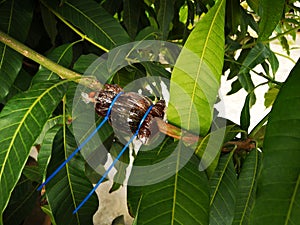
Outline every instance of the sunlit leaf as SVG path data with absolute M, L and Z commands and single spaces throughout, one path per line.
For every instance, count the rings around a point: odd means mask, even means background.
M 218 91 L 220 83 L 220 77 L 222 72 L 224 53 L 224 26 L 225 0 L 219 0 L 213 7 L 198 23 L 188 38 L 181 52 L 173 70 L 171 79 L 170 96 L 170 103 L 167 111 L 168 121 L 186 129 L 198 132 L 201 127 L 200 134 L 206 134 L 210 127 L 212 119 L 212 111 Z

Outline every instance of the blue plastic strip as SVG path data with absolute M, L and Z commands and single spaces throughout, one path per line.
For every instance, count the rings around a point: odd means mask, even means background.
M 118 93 L 111 103 L 109 107 L 105 117 L 92 133 L 80 144 L 76 150 L 72 152 L 72 153 L 48 178 L 36 189 L 39 191 L 63 168 L 80 150 L 84 147 L 99 130 L 109 118 L 112 108 L 116 101 L 123 92 L 119 92 L 121 93 Z
M 130 139 L 126 144 L 118 155 L 114 160 L 102 177 L 94 187 L 85 198 L 77 207 L 73 212 L 73 214 L 77 213 L 77 212 L 85 203 L 92 195 L 98 187 L 103 181 L 107 176 L 111 170 L 115 165 L 125 151 L 129 145 L 134 139 L 137 136 L 140 129 L 143 123 L 150 112 L 153 106 L 154 105 L 151 105 L 146 112 L 141 120 L 137 129 L 133 136 Z

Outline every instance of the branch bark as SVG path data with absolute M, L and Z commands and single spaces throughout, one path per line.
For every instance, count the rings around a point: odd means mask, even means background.
M 0 30 L 0 42 L 1 42 L 6 45 L 18 52 L 24 56 L 36 62 L 55 73 L 63 79 L 67 79 L 72 80 L 94 90 L 98 90 L 102 87 L 101 83 L 94 78 L 88 77 L 84 77 L 80 74 L 66 68 L 52 61 L 46 57 L 40 54 L 8 35 Z

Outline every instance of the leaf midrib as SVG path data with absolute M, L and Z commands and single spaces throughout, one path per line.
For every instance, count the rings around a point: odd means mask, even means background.
M 287 214 L 286 219 L 284 225 L 288 225 L 290 220 L 292 209 L 296 199 L 297 191 L 299 190 L 300 182 L 300 175 L 298 175 L 298 177 L 295 187 L 290 203 Z
M 231 151 L 229 156 L 228 157 L 224 166 L 224 169 L 222 171 L 221 176 L 220 176 L 216 185 L 216 187 L 214 193 L 213 193 L 211 198 L 210 205 L 212 205 L 216 196 L 224 176 L 230 162 L 231 162 L 233 154 L 234 154 L 234 151 Z
M 4 168 L 7 163 L 9 156 L 10 153 L 14 144 L 14 139 L 15 141 L 16 137 L 24 123 L 28 116 L 31 112 L 34 107 L 39 103 L 41 99 L 53 89 L 64 83 L 68 82 L 68 80 L 64 80 L 53 85 L 49 88 L 48 88 L 36 99 L 28 109 L 24 116 L 22 118 L 15 132 L 11 137 L 11 141 L 9 146 L 8 147 L 7 152 L 4 159 L 0 172 L 0 181 L 2 180 Z
M 255 165 L 255 170 L 254 168 L 253 178 L 251 184 L 251 191 L 249 191 L 249 195 L 247 197 L 247 201 L 246 201 L 244 209 L 242 215 L 241 219 L 239 224 L 241 224 L 245 221 L 244 220 L 246 213 L 250 200 L 252 192 L 253 192 L 254 184 L 256 180 L 257 169 L 258 161 L 258 153 L 256 150 Z
M 73 5 L 68 2 L 65 2 L 66 5 L 68 5 L 84 17 L 89 21 L 96 27 L 110 40 L 113 45 L 117 45 L 116 44 L 112 38 L 100 27 L 99 27 L 97 23 L 96 23 L 82 11 Z
M 214 27 L 216 18 L 218 17 L 220 9 L 221 9 L 223 3 L 220 3 L 219 7 L 216 12 L 214 16 L 211 24 L 213 25 L 211 26 L 210 26 L 207 37 L 206 38 L 202 53 L 200 59 L 200 63 L 198 67 L 196 76 L 192 93 L 191 100 L 188 112 L 188 125 L 187 130 L 191 129 L 190 128 L 191 120 L 191 114 L 193 106 L 194 98 L 196 90 L 197 84 L 199 78 L 200 70 L 202 67 L 203 60 L 207 49 L 208 42 L 212 32 L 212 28 Z M 224 0 L 220 0 L 222 1 Z
M 173 201 L 172 210 L 171 221 L 171 225 L 174 225 L 175 217 L 176 200 L 177 194 L 177 185 L 178 181 L 179 167 L 179 163 L 181 150 L 179 150 L 177 156 L 176 166 L 176 170 L 174 184 Z

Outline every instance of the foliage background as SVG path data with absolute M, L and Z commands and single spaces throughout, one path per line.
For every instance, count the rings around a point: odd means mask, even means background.
M 192 63 L 201 69 L 192 73 L 193 79 L 187 82 L 187 75 L 175 69 L 169 74 L 161 64 L 150 63 L 146 65 L 138 64 L 123 69 L 115 74 L 112 81 L 123 86 L 131 81 L 140 77 L 159 75 L 171 78 L 172 82 L 180 83 L 182 87 L 194 100 L 188 104 L 195 104 L 201 123 L 201 137 L 194 155 L 186 166 L 175 175 L 156 185 L 128 188 L 128 199 L 129 211 L 135 219 L 134 224 L 294 224 L 299 220 L 299 180 L 300 120 L 299 116 L 300 98 L 298 89 L 300 66 L 296 63 L 286 82 L 278 82 L 276 74 L 279 64 L 276 55 L 270 48 L 269 43 L 277 38 L 288 55 L 290 50 L 287 35 L 295 39 L 299 24 L 299 9 L 295 1 L 275 0 L 271 2 L 266 0 L 218 0 L 174 0 L 146 1 L 124 0 L 83 1 L 75 0 L 66 1 L 2 0 L 0 4 L 0 82 L 1 111 L 0 116 L 0 210 L 0 224 L 32 224 L 32 211 L 43 209 L 41 220 L 46 218 L 54 224 L 92 224 L 92 217 L 97 208 L 98 202 L 95 194 L 76 215 L 71 212 L 81 201 L 98 178 L 79 155 L 49 184 L 42 196 L 36 190 L 39 183 L 65 159 L 76 146 L 72 131 L 72 101 L 77 79 L 95 58 L 117 46 L 136 40 L 165 40 L 183 45 L 192 50 L 199 56 L 199 61 Z M 227 134 L 224 138 L 224 143 L 231 141 L 230 153 L 218 155 L 211 167 L 204 172 L 199 172 L 197 165 L 208 140 L 213 134 L 210 130 L 213 109 L 210 103 L 216 101 L 221 75 L 228 72 L 227 80 L 234 80 L 229 95 L 243 89 L 248 93 L 242 109 L 239 125 L 228 121 Z M 266 108 L 274 104 L 271 113 L 249 131 L 251 117 L 249 111 L 256 101 L 254 89 L 265 84 L 269 89 L 265 96 Z M 168 137 L 157 149 L 136 155 L 135 165 L 149 164 L 163 159 L 174 149 L 175 141 Z M 112 130 L 108 126 L 99 134 L 113 154 L 122 147 L 119 143 L 113 145 Z M 171 103 L 185 111 L 187 104 L 180 101 L 180 97 L 171 87 Z M 212 99 L 205 99 L 201 91 L 207 87 L 201 81 L 218 80 L 210 90 Z M 169 122 L 179 126 L 174 108 L 170 106 L 167 112 Z M 256 141 L 256 149 L 241 148 L 239 144 L 252 139 Z M 29 155 L 32 146 L 39 150 L 37 163 Z M 177 63 L 188 64 L 185 51 L 181 51 Z M 254 86 L 252 76 L 260 76 L 266 80 L 262 83 Z M 189 119 L 181 127 L 193 131 L 193 120 Z M 204 71 L 203 64 L 210 65 L 211 72 Z M 113 223 L 124 224 L 120 216 Z M 257 64 L 263 68 L 263 72 L 255 71 Z M 125 169 L 119 167 L 117 175 L 122 175 Z M 114 184 L 111 191 L 118 189 L 118 185 Z M 186 110 L 187 118 L 192 118 L 190 113 Z M 104 165 L 106 157 L 98 162 Z M 36 51 L 47 57 L 39 56 Z M 124 156 L 124 161 L 128 160 L 128 156 Z M 61 66 L 54 64 L 48 58 Z M 234 138 L 238 133 L 240 138 Z M 14 37 L 18 42 L 9 38 Z

